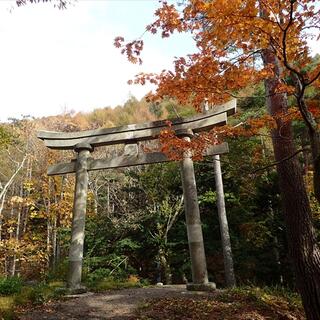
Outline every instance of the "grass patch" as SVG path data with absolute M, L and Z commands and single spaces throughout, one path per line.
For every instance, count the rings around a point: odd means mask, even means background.
M 22 286 L 17 293 L 5 296 L 0 296 L 0 319 L 8 320 L 15 319 L 15 310 L 20 309 L 27 308 L 34 305 L 40 305 L 50 300 L 58 299 L 65 294 L 66 290 L 63 290 L 64 283 L 55 281 L 47 284 L 43 283 L 38 284 L 34 286 Z
M 99 279 L 86 283 L 87 286 L 90 291 L 97 292 L 102 292 L 108 290 L 120 289 L 131 288 L 136 288 L 144 286 L 140 283 L 139 279 L 138 281 L 132 281 L 129 276 L 129 278 L 125 280 L 120 280 L 114 279 L 111 277 L 107 277 L 109 278 Z
M 14 319 L 13 318 L 13 314 L 14 314 L 13 310 L 14 302 L 14 297 L 12 296 L 0 296 L 0 318 L 4 320 Z

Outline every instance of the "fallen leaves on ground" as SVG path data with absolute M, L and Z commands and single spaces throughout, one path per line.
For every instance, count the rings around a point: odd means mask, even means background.
M 158 320 L 182 320 L 180 319 L 189 320 L 301 320 L 305 319 L 302 306 L 284 297 L 276 296 L 262 292 L 231 292 L 225 292 L 211 297 L 205 296 L 193 297 L 165 298 L 154 300 L 149 300 L 138 308 L 137 316 L 133 319 L 147 320 L 149 319 Z

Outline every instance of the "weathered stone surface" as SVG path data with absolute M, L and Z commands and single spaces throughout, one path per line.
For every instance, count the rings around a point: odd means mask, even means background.
M 190 291 L 215 291 L 216 289 L 216 284 L 212 282 L 209 282 L 204 284 L 188 283 L 186 286 L 187 290 Z
M 208 284 L 208 279 L 206 261 L 203 239 L 199 208 L 197 194 L 196 182 L 195 178 L 193 162 L 190 156 L 190 152 L 186 151 L 183 159 L 181 162 L 181 171 L 183 191 L 187 232 L 190 256 L 191 261 L 192 277 L 193 283 L 198 284 Z M 185 141 L 190 141 L 190 137 L 185 137 Z
M 115 168 L 158 163 L 170 161 L 164 153 L 158 152 L 153 152 L 151 153 L 141 153 L 137 154 L 120 156 L 115 158 L 109 159 L 88 159 L 88 171 L 100 170 L 105 169 L 111 169 Z M 48 176 L 59 175 L 64 174 L 75 173 L 76 163 L 74 160 L 69 163 L 61 163 L 53 165 L 48 168 Z M 229 149 L 227 143 L 221 143 L 221 144 L 212 146 L 207 149 L 204 156 L 211 156 L 217 154 L 221 154 L 228 153 Z
M 68 288 L 75 290 L 81 289 L 82 260 L 83 260 L 84 233 L 85 227 L 86 207 L 87 201 L 88 179 L 87 160 L 90 155 L 90 151 L 93 148 L 89 145 L 78 145 L 76 150 L 78 152 L 76 164 L 76 180 L 74 198 L 73 215 L 72 219 L 71 240 L 69 251 L 69 266 L 67 282 Z

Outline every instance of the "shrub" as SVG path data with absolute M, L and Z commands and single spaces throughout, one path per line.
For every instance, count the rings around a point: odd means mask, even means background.
M 39 286 L 34 288 L 33 289 L 29 295 L 30 302 L 35 305 L 39 305 L 43 304 L 46 300 L 46 294 L 45 290 L 43 286 Z
M 111 269 L 103 268 L 99 268 L 90 273 L 86 275 L 86 281 L 90 283 L 96 282 L 98 281 L 109 277 L 111 271 L 109 270 Z
M 136 275 L 129 275 L 128 279 L 127 280 L 128 283 L 136 284 L 140 282 L 140 278 Z
M 140 282 L 118 281 L 120 280 L 113 279 L 112 277 L 108 277 L 110 278 L 106 278 L 92 282 L 87 284 L 90 289 L 91 290 L 95 292 L 102 292 L 108 290 L 119 289 L 130 288 L 141 287 L 141 286 Z
M 66 281 L 67 277 L 68 269 L 69 264 L 67 259 L 61 261 L 56 267 L 47 274 L 46 280 L 48 281 L 52 281 L 56 280 L 61 281 Z
M 13 294 L 18 293 L 21 291 L 22 287 L 22 279 L 19 277 L 10 277 L 8 278 L 0 278 L 0 294 L 3 295 L 9 295 Z
M 150 286 L 150 281 L 147 279 L 140 279 L 140 281 L 139 281 L 141 286 L 144 287 Z

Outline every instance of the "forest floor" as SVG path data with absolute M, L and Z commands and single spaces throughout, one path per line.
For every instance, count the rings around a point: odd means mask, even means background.
M 200 320 L 204 319 L 213 320 L 265 320 L 269 319 L 276 320 L 305 320 L 301 305 L 293 299 L 286 297 L 275 296 L 258 289 L 247 291 L 236 289 L 232 290 L 209 292 L 187 292 L 184 286 L 168 286 L 130 289 L 112 290 L 102 293 L 89 293 L 67 297 L 62 300 L 50 302 L 19 315 L 17 319 L 24 320 L 37 320 L 41 319 L 54 320 L 67 319 L 72 320 L 85 319 L 96 320 L 111 319 L 115 320 L 154 319 L 177 319 Z

